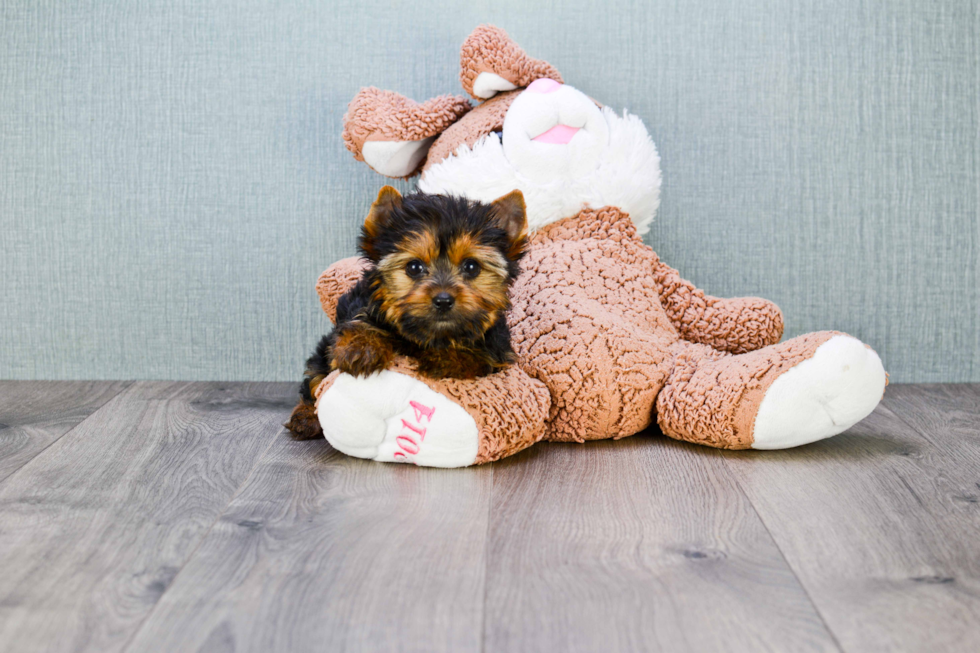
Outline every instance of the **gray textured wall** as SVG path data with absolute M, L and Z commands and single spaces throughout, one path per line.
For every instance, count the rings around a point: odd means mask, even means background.
M 332 261 L 353 253 L 354 230 L 383 179 L 351 159 L 339 140 L 344 106 L 361 85 L 378 85 L 420 99 L 458 89 L 458 46 L 473 27 L 484 21 L 501 25 L 532 54 L 555 63 L 570 83 L 612 107 L 627 107 L 645 120 L 664 157 L 663 204 L 648 240 L 663 258 L 700 286 L 717 295 L 761 295 L 780 302 L 790 335 L 821 328 L 844 329 L 878 348 L 894 381 L 980 381 L 980 307 L 977 258 L 980 253 L 980 9 L 970 1 L 779 0 L 624 2 L 415 2 L 403 6 L 378 3 L 140 0 L 3 0 L 0 15 L 0 378 L 294 379 L 315 338 L 330 327 L 312 291 L 316 275 Z

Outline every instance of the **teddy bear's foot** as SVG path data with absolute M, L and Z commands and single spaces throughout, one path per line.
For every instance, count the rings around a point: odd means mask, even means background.
M 826 331 L 806 334 L 744 354 L 732 355 L 702 345 L 680 341 L 674 348 L 675 355 L 669 381 L 659 393 L 656 406 L 658 423 L 665 434 L 676 439 L 726 449 L 778 449 L 802 445 L 840 433 L 870 414 L 882 397 L 887 378 L 877 353 L 847 334 Z
M 340 374 L 320 397 L 317 412 L 326 438 L 334 448 L 348 455 L 385 462 L 403 462 L 432 467 L 460 467 L 474 464 L 478 451 L 478 430 L 474 419 L 459 405 L 431 389 L 424 383 L 399 372 L 383 371 L 369 376 L 356 378 L 347 374 Z
M 507 91 L 526 86 L 541 78 L 549 78 L 562 83 L 561 74 L 549 63 L 529 57 L 502 29 L 490 25 L 480 25 L 471 33 L 462 46 L 460 54 L 461 70 L 460 78 L 463 88 L 475 98 L 485 100 L 502 91 Z
M 843 432 L 870 414 L 881 399 L 886 383 L 886 375 L 880 359 L 874 351 L 855 338 L 845 335 L 835 335 L 818 347 L 813 355 L 780 375 L 767 389 L 758 410 L 754 424 L 752 449 L 782 449 L 814 442 Z
M 369 87 L 362 88 L 350 103 L 344 118 L 343 139 L 348 150 L 359 160 L 363 161 L 379 173 L 391 177 L 409 177 L 424 163 L 429 148 L 436 137 L 472 108 L 464 96 L 442 95 L 420 104 L 395 92 Z

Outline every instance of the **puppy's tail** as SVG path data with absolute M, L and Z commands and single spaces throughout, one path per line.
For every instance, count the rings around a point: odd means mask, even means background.
M 284 425 L 292 434 L 295 439 L 305 440 L 323 437 L 323 431 L 315 411 L 315 391 L 318 385 L 331 372 L 331 359 L 330 354 L 333 342 L 332 334 L 322 337 L 313 354 L 306 362 L 306 371 L 299 389 L 300 401 L 294 409 L 289 419 Z

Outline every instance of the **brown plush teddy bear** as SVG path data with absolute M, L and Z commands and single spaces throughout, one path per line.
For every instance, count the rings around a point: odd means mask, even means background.
M 463 89 L 484 102 L 471 109 L 466 97 L 441 96 L 420 105 L 396 93 L 365 88 L 350 103 L 343 138 L 353 155 L 387 177 L 409 177 L 421 170 L 420 190 L 488 201 L 520 188 L 526 201 L 532 243 L 512 292 L 513 307 L 508 320 L 519 362 L 508 370 L 475 380 L 434 380 L 420 377 L 406 358 L 380 374 L 359 378 L 335 372 L 317 387 L 317 410 L 326 438 L 335 448 L 352 456 L 451 468 L 487 462 L 515 453 L 540 440 L 580 441 L 631 436 L 656 421 L 667 436 L 712 447 L 770 449 L 797 446 L 840 433 L 868 415 L 881 399 L 887 378 L 877 354 L 855 338 L 836 332 L 811 333 L 780 343 L 784 323 L 777 305 L 759 298 L 722 299 L 705 295 L 666 264 L 641 240 L 659 204 L 660 158 L 641 120 L 626 113 L 619 115 L 566 84 L 554 66 L 529 57 L 498 28 L 481 25 L 466 39 L 461 54 Z M 335 262 L 321 277 L 317 287 L 325 312 L 334 320 L 337 301 L 360 275 L 361 262 L 355 258 Z

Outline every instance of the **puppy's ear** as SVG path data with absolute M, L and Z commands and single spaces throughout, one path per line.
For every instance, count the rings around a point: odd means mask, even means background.
M 527 226 L 526 207 L 523 195 L 520 190 L 515 190 L 495 200 L 491 204 L 495 210 L 495 217 L 500 227 L 506 232 L 510 245 L 508 256 L 511 260 L 517 260 L 524 253 L 527 243 Z
M 366 257 L 373 261 L 377 261 L 379 257 L 374 245 L 379 235 L 390 225 L 392 214 L 402 206 L 402 196 L 394 187 L 386 185 L 380 191 L 363 224 L 359 246 Z

